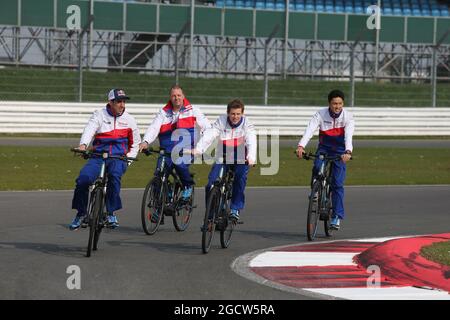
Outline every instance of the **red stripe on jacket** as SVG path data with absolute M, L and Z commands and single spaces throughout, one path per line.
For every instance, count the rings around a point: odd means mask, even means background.
M 223 140 L 222 141 L 223 145 L 227 146 L 228 147 L 236 147 L 241 145 L 245 143 L 245 141 L 244 137 L 240 137 L 238 138 Z
M 117 129 L 112 131 L 100 133 L 95 136 L 95 139 L 111 139 L 124 138 L 128 138 L 131 130 L 132 129 L 128 128 L 126 129 Z
M 195 126 L 196 118 L 194 117 L 189 117 L 185 118 L 179 118 L 178 121 L 178 126 L 176 127 L 185 129 L 190 128 L 194 128 Z
M 160 134 L 163 133 L 170 131 L 175 130 L 176 126 L 176 124 L 168 123 L 166 124 L 162 124 L 160 128 Z
M 319 133 L 320 135 L 333 136 L 343 136 L 345 133 L 345 128 L 343 127 L 341 128 L 336 128 L 323 131 L 321 129 Z

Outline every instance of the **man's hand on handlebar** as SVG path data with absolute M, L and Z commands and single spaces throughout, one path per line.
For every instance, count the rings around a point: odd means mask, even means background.
M 304 148 L 302 146 L 298 146 L 297 150 L 296 151 L 297 156 L 300 160 L 301 159 L 303 158 Z
M 346 153 L 342 155 L 341 158 L 344 163 L 348 162 L 351 158 L 352 157 L 351 153 Z
M 149 145 L 148 143 L 144 141 L 145 142 L 140 143 L 139 146 L 139 152 L 143 152 L 141 151 L 144 150 L 148 149 Z

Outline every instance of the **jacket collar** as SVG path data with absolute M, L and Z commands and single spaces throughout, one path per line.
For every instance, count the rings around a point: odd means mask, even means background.
M 228 117 L 227 116 L 227 121 L 228 123 L 233 129 L 240 126 L 242 123 L 244 119 L 244 116 L 242 116 L 240 120 L 237 124 L 232 124 L 232 123 Z
M 340 118 L 338 117 L 341 115 L 343 110 L 342 110 L 338 113 L 334 113 L 329 107 L 328 109 L 329 115 L 334 119 Z

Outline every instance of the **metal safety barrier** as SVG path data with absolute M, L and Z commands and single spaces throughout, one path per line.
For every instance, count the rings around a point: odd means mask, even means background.
M 103 103 L 69 103 L 35 102 L 1 101 L 0 106 L 0 133 L 81 133 L 93 111 L 105 107 Z M 381 108 L 377 107 L 357 108 L 346 107 L 354 114 L 355 122 L 355 136 L 439 136 L 450 135 L 450 108 Z M 272 134 L 278 132 L 282 136 L 301 136 L 312 116 L 321 107 L 266 106 L 245 106 L 245 113 L 254 124 L 260 134 Z M 135 117 L 142 135 L 162 105 L 158 104 L 137 104 L 129 103 L 126 107 L 128 112 Z M 226 113 L 226 105 L 197 105 L 212 122 L 220 115 Z

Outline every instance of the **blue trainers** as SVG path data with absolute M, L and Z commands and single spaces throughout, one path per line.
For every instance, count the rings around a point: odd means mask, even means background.
M 183 193 L 182 191 L 181 199 L 184 201 L 188 201 L 190 198 L 192 194 L 193 187 L 192 186 L 184 188 Z
M 152 223 L 157 223 L 159 218 L 159 215 L 158 211 L 155 210 L 151 215 L 151 219 L 150 219 Z
M 239 220 L 240 216 L 239 218 L 239 210 L 233 209 L 231 209 L 230 216 L 230 218 L 237 220 Z
M 107 219 L 107 227 L 113 229 L 117 228 L 119 225 L 117 217 L 113 214 L 108 214 Z
M 339 230 L 340 226 L 340 220 L 338 216 L 333 216 L 331 219 L 330 224 L 330 228 L 335 230 Z
M 85 219 L 85 215 L 79 215 L 77 214 L 75 218 L 73 220 L 71 224 L 69 225 L 69 229 L 72 230 L 77 230 L 83 224 Z

